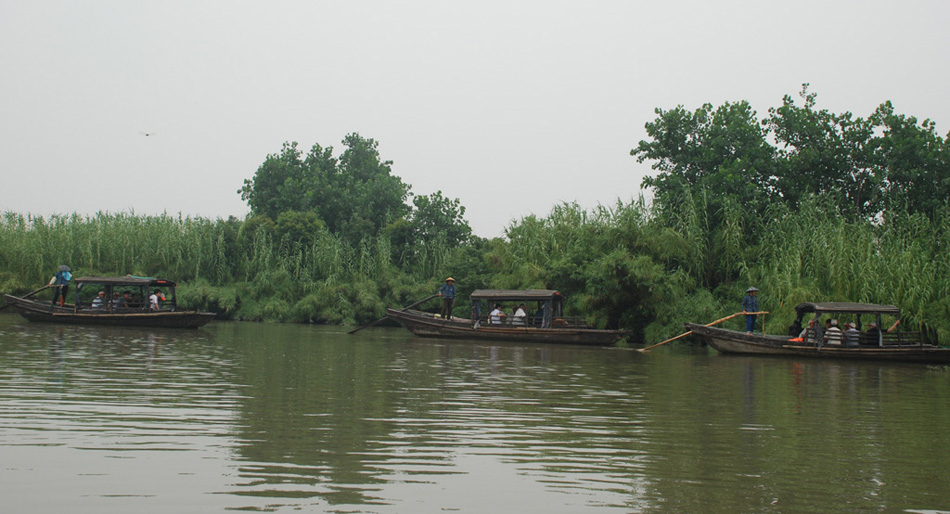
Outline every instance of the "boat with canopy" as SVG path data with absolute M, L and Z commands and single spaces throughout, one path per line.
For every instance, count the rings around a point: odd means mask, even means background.
M 564 295 L 558 291 L 537 289 L 517 290 L 484 289 L 472 292 L 470 296 L 472 306 L 470 318 L 452 317 L 445 320 L 435 313 L 406 309 L 387 309 L 387 316 L 396 321 L 417 336 L 478 340 L 512 341 L 586 345 L 612 345 L 628 334 L 622 330 L 600 329 L 593 326 L 583 317 L 564 315 Z M 510 312 L 504 315 L 491 316 L 494 306 L 511 311 L 523 304 L 531 312 L 521 316 L 516 316 Z
M 58 304 L 40 299 L 35 295 L 49 286 L 22 296 L 4 295 L 4 300 L 29 321 L 40 322 L 120 326 L 136 326 L 170 328 L 195 328 L 205 325 L 214 318 L 214 313 L 179 309 L 177 302 L 177 284 L 167 279 L 126 275 L 122 277 L 81 277 L 73 280 L 74 290 L 71 303 Z M 149 299 L 154 294 L 157 301 L 151 305 Z
M 721 353 L 866 360 L 944 364 L 950 364 L 950 348 L 924 343 L 921 332 L 904 330 L 899 326 L 900 310 L 897 306 L 843 302 L 808 302 L 796 306 L 797 318 L 786 336 L 743 332 L 687 322 L 686 328 L 703 341 Z M 834 332 L 834 337 L 828 338 L 829 332 L 823 325 L 823 315 L 840 322 L 845 320 L 852 324 L 854 332 L 849 333 Z M 897 319 L 889 330 L 883 330 L 883 322 Z M 813 323 L 807 323 L 808 328 L 802 329 L 802 323 L 809 315 Z

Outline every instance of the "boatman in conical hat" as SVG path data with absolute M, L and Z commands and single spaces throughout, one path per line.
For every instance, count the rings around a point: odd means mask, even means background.
M 438 294 L 442 299 L 442 306 L 440 314 L 442 319 L 450 319 L 452 316 L 452 310 L 457 294 L 454 278 L 448 277 L 440 288 Z
M 746 333 L 751 334 L 754 328 L 757 316 L 756 314 L 749 314 L 759 312 L 759 308 L 757 298 L 757 288 L 753 286 L 747 289 L 746 294 L 742 300 L 741 305 L 743 313 L 746 314 Z

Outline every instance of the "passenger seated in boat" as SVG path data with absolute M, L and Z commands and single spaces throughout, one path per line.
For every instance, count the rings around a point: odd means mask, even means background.
M 112 310 L 116 310 L 126 308 L 123 300 L 120 296 L 118 292 L 115 292 L 111 301 L 110 302 L 110 306 Z
M 859 330 L 857 329 L 856 324 L 852 322 L 853 323 L 846 323 L 845 325 L 846 329 L 844 333 L 844 337 L 845 345 L 849 347 L 859 346 L 860 342 L 861 334 Z
M 523 326 L 525 325 L 526 312 L 525 311 L 525 304 L 523 303 L 518 306 L 514 312 L 512 324 L 514 325 Z
M 160 302 L 165 300 L 164 296 L 160 289 L 155 289 L 153 294 L 149 296 L 149 310 L 157 311 L 161 309 Z
M 827 329 L 823 337 L 823 343 L 829 345 L 839 345 L 842 343 L 843 335 L 842 331 L 838 326 L 838 319 L 831 319 L 829 323 L 830 325 Z
M 491 311 L 489 319 L 491 324 L 503 324 L 507 316 L 508 315 L 502 311 L 501 305 L 496 303 L 494 308 L 495 309 Z
M 532 323 L 533 325 L 542 326 L 544 321 L 544 312 L 543 305 L 539 304 L 538 309 L 533 317 Z
M 106 294 L 104 291 L 100 291 L 95 299 L 94 298 L 91 304 L 92 309 L 100 310 L 105 308 L 106 302 L 105 297 L 106 299 Z
M 878 327 L 876 322 L 870 322 L 868 331 L 864 334 L 864 340 L 865 344 L 874 345 L 879 345 L 882 339 L 882 330 Z M 886 333 L 892 333 L 897 328 L 901 320 L 897 320 L 891 327 L 887 329 Z
M 808 321 L 808 326 L 799 333 L 798 338 L 807 343 L 814 344 L 816 343 L 816 339 L 815 324 L 817 322 L 813 319 Z

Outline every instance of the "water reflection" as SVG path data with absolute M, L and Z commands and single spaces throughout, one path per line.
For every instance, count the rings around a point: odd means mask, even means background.
M 67 508 L 72 512 L 132 511 L 166 512 L 182 505 L 213 510 L 364 512 L 760 512 L 816 512 L 947 508 L 950 474 L 943 465 L 950 381 L 945 369 L 856 363 L 722 357 L 701 348 L 675 348 L 646 355 L 628 350 L 530 345 L 497 345 L 416 339 L 399 330 L 371 329 L 355 338 L 336 328 L 235 323 L 213 324 L 199 331 L 162 331 L 26 324 L 0 316 L 0 448 L 6 504 L 18 511 Z

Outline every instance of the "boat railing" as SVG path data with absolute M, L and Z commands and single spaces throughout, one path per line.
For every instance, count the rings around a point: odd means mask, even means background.
M 921 332 L 911 331 L 899 331 L 890 333 L 883 333 L 883 346 L 887 347 L 902 346 L 918 346 L 922 344 L 922 336 Z M 861 346 L 877 346 L 881 343 L 877 340 L 877 335 L 862 333 L 859 340 Z M 816 345 L 816 334 L 814 329 L 806 329 L 800 344 L 811 345 Z M 838 346 L 846 343 L 843 334 L 840 341 L 836 340 L 822 342 L 822 346 Z
M 901 331 L 880 334 L 883 338 L 883 346 L 919 346 L 924 343 L 920 332 L 916 332 L 909 330 L 901 330 Z M 876 334 L 861 334 L 860 342 L 861 346 L 878 346 L 880 343 L 877 338 Z M 810 328 L 804 334 L 802 343 L 807 344 L 815 345 L 817 340 L 815 336 L 815 330 Z M 822 346 L 830 345 L 835 346 L 845 343 L 843 335 L 841 341 L 825 341 Z
M 534 327 L 538 328 L 543 326 L 543 318 L 540 316 L 527 316 L 523 318 L 516 318 L 510 314 L 498 320 L 492 321 L 490 316 L 482 316 L 479 320 L 479 325 L 498 326 L 527 327 Z M 586 318 L 581 316 L 574 316 L 572 317 L 559 317 L 554 319 L 551 324 L 551 328 L 593 328 L 588 323 Z
M 922 343 L 922 333 L 918 331 L 895 331 L 897 332 L 885 333 L 882 334 L 883 342 L 883 346 L 920 346 Z M 876 335 L 870 335 L 864 334 L 861 341 L 862 345 L 877 345 L 878 343 Z

